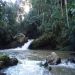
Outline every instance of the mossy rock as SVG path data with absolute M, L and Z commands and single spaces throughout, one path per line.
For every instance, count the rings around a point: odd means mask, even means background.
M 52 49 L 56 48 L 56 40 L 55 36 L 51 33 L 47 34 L 45 34 L 40 37 L 37 39 L 33 41 L 29 47 L 31 49 Z
M 16 58 L 10 58 L 9 56 L 5 55 L 0 55 L 0 69 L 7 68 L 7 67 L 17 65 L 18 61 Z
M 0 55 L 0 61 L 5 61 L 6 62 L 10 60 L 9 56 L 5 55 Z

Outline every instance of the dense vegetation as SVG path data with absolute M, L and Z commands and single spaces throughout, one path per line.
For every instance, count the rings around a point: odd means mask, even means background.
M 15 4 L 11 3 L 7 3 L 7 2 L 0 1 L 0 45 L 1 47 L 12 41 L 14 36 L 15 35 L 19 33 L 21 33 L 25 34 L 28 38 L 33 39 L 35 39 L 31 45 L 30 46 L 31 49 L 67 49 L 74 50 L 75 46 L 75 0 L 28 0 L 29 2 L 30 4 L 31 2 L 32 7 L 29 13 L 24 15 L 24 19 L 22 21 L 22 16 L 19 17 L 19 22 L 17 22 L 17 19 L 16 21 L 18 14 L 18 9 L 20 13 L 21 12 L 22 12 L 19 7 L 19 6 L 15 1 Z

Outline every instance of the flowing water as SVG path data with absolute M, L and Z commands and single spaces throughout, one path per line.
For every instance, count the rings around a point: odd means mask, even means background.
M 26 42 L 22 47 L 18 47 L 10 50 L 28 50 L 29 45 L 30 45 L 33 40 L 28 40 L 27 44 Z
M 71 57 L 70 54 L 70 53 L 74 53 L 73 52 L 65 51 L 66 52 L 62 51 L 59 52 L 57 50 L 56 52 L 62 59 L 62 63 L 58 65 L 52 65 L 54 66 L 50 65 L 52 68 L 52 69 L 50 72 L 47 68 L 41 67 L 40 68 L 39 62 L 40 64 L 42 60 L 42 63 L 46 58 L 52 51 L 45 50 L 41 51 L 43 50 L 29 50 L 28 48 L 31 43 L 33 40 L 29 40 L 28 42 L 23 45 L 25 46 L 23 46 L 19 48 L 20 47 L 13 49 L 5 50 L 1 50 L 0 53 L 2 54 L 6 54 L 10 56 L 11 57 L 16 57 L 19 61 L 19 62 L 16 66 L 10 67 L 6 69 L 5 69 L 2 71 L 6 73 L 6 75 L 75 75 L 75 64 L 68 62 L 66 65 L 65 60 L 66 58 Z

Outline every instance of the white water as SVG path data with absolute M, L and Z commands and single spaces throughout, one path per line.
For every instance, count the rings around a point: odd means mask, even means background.
M 22 64 L 18 64 L 18 65 L 7 69 L 5 72 L 7 75 L 51 75 L 51 73 L 46 69 L 39 66 L 38 63 L 41 61 L 33 61 L 25 60 L 21 60 Z
M 70 62 L 66 63 L 63 59 L 61 63 L 62 64 L 57 65 L 53 65 L 55 66 L 51 65 L 49 66 L 56 67 L 62 67 L 66 68 L 75 69 L 75 64 Z
M 39 64 L 41 61 L 37 61 L 25 60 L 20 60 L 21 63 L 20 63 L 16 66 L 11 67 L 6 70 L 5 71 L 6 74 L 9 75 L 56 75 L 54 74 L 53 74 L 47 69 L 43 67 L 40 67 Z M 66 64 L 62 62 L 62 63 L 56 66 L 57 65 L 49 65 L 52 67 L 58 67 L 56 68 L 62 67 L 68 69 L 66 68 L 70 68 L 75 69 L 75 64 L 70 63 Z M 67 75 L 67 73 L 65 74 Z M 59 75 L 61 75 L 60 73 Z M 63 75 L 63 74 L 62 73 L 62 75 Z
M 33 40 L 28 40 L 27 44 L 26 42 L 22 47 L 18 47 L 10 50 L 28 50 L 29 45 L 31 44 Z
M 57 70 L 58 68 L 61 68 L 61 70 L 63 70 L 62 68 L 66 68 L 66 73 L 64 69 L 64 73 L 65 73 L 64 75 L 75 75 L 75 73 L 73 74 L 73 73 L 70 73 L 70 70 L 69 73 L 67 73 L 67 70 L 69 67 L 70 69 L 74 69 L 75 70 L 75 64 L 69 62 L 66 65 L 66 62 L 63 60 L 61 64 L 58 65 L 50 65 L 52 68 L 57 68 L 55 69 L 56 71 L 55 72 L 53 71 L 53 73 L 47 69 L 43 67 L 40 67 L 40 66 L 39 64 L 41 61 L 36 61 L 36 60 L 27 60 L 27 59 L 21 59 L 21 58 L 19 58 L 18 56 L 17 57 L 20 63 L 18 65 L 5 69 L 4 71 L 6 73 L 6 75 L 63 75 L 62 73 L 62 71 L 59 73 L 59 71 L 57 72 Z M 28 50 L 29 45 L 32 43 L 33 40 L 28 40 L 28 42 L 24 44 L 22 47 L 19 47 L 14 49 L 11 49 L 15 51 L 15 50 L 22 50 L 21 52 L 22 52 L 23 50 Z M 9 54 L 11 57 L 13 53 L 12 54 Z M 24 56 L 24 55 L 22 55 L 22 53 L 20 53 L 21 55 Z M 23 52 L 25 54 L 25 53 Z M 42 52 L 43 53 L 43 52 Z M 16 55 L 16 54 L 15 55 Z M 18 55 L 19 55 L 19 54 Z M 43 61 L 42 61 L 43 62 Z

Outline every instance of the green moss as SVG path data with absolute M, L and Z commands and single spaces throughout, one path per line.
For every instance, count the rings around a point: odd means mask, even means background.
M 6 62 L 10 60 L 9 56 L 5 55 L 0 55 L 0 61 L 2 61 Z

